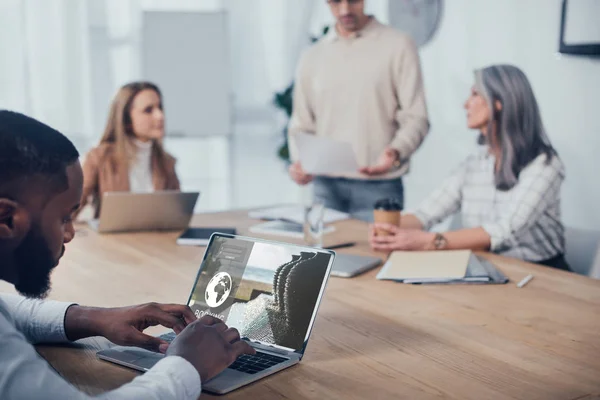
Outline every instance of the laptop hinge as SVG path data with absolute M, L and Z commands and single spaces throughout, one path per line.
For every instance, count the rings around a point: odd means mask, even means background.
M 284 349 L 273 346 L 266 344 L 253 341 L 249 342 L 255 349 L 260 350 L 266 351 L 272 353 L 290 357 L 293 355 L 297 355 L 298 354 L 293 351 Z

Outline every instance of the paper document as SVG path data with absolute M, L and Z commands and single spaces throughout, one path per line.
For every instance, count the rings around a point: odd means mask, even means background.
M 303 226 L 298 224 L 284 221 L 270 221 L 251 226 L 248 230 L 253 233 L 264 234 L 279 236 L 283 236 L 301 239 L 304 238 Z M 335 232 L 335 227 L 331 226 L 323 228 L 323 235 Z
M 299 132 L 293 136 L 299 153 L 299 159 L 305 172 L 316 175 L 350 173 L 356 173 L 359 168 L 354 151 L 350 143 L 339 141 L 310 134 Z
M 464 278 L 467 271 L 471 254 L 471 250 L 453 250 L 451 251 L 425 251 L 421 252 L 403 251 L 398 251 L 392 252 L 388 260 L 380 272 L 377 276 L 378 279 L 399 280 L 397 281 L 412 280 L 426 280 L 457 279 Z
M 292 221 L 302 225 L 304 222 L 304 210 L 302 206 L 282 206 L 278 207 L 266 208 L 264 209 L 249 211 L 248 216 L 255 219 L 276 220 Z M 325 208 L 323 220 L 325 224 L 347 219 L 350 218 L 348 214 L 333 209 Z

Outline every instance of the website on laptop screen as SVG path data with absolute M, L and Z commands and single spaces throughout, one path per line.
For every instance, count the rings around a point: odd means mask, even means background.
M 223 320 L 231 327 L 237 328 L 242 336 L 253 340 L 293 349 L 299 351 L 303 348 L 310 322 L 323 285 L 332 255 L 293 246 L 222 237 L 215 237 L 207 250 L 200 273 L 195 284 L 189 305 L 198 318 L 208 314 Z

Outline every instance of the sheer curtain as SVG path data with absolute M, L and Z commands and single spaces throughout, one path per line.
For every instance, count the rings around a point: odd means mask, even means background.
M 310 35 L 309 26 L 316 0 L 293 1 L 267 0 L 260 0 L 260 17 L 259 25 L 262 32 L 262 40 L 265 50 L 265 63 L 268 80 L 271 91 L 280 90 L 286 87 L 291 81 L 294 75 L 297 61 L 302 50 L 310 41 Z
M 0 5 L 0 107 L 26 113 L 62 131 L 74 140 L 79 147 L 87 147 L 90 141 L 95 141 L 102 131 L 110 101 L 117 88 L 129 81 L 141 78 L 140 57 L 140 43 L 141 14 L 145 10 L 213 10 L 222 8 L 221 0 L 97 0 L 91 1 L 69 0 L 1 0 Z
M 87 2 L 68 0 L 3 0 L 0 7 L 0 107 L 26 113 L 43 121 L 73 137 L 81 137 L 91 134 L 91 120 L 92 110 L 90 94 L 91 87 L 89 41 L 87 25 Z
M 232 87 L 236 110 L 243 111 L 268 110 L 274 93 L 283 89 L 292 81 L 298 58 L 301 52 L 310 42 L 311 26 L 319 15 L 328 16 L 326 2 L 319 0 L 288 1 L 276 0 L 95 0 L 91 1 L 69 0 L 1 0 L 0 5 L 0 107 L 23 112 L 41 120 L 62 131 L 77 141 L 95 141 L 102 130 L 110 101 L 118 87 L 128 81 L 141 78 L 140 53 L 141 16 L 144 10 L 225 10 L 229 13 L 232 65 Z M 371 0 L 368 4 L 372 7 L 381 1 Z
M 230 15 L 230 28 L 233 69 L 232 83 L 238 115 L 260 114 L 267 109 L 275 92 L 283 89 L 292 81 L 296 62 L 302 48 L 309 43 L 309 25 L 316 0 L 289 1 L 277 0 L 224 0 L 223 5 Z

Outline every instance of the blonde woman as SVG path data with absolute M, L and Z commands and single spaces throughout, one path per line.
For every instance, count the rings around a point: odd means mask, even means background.
M 121 87 L 113 100 L 104 133 L 98 146 L 94 148 L 87 154 L 83 167 L 84 183 L 81 207 L 90 203 L 95 207 L 94 218 L 99 217 L 103 193 L 113 191 L 150 192 L 164 190 L 179 190 L 180 186 L 175 169 L 176 160 L 164 150 L 162 143 L 164 135 L 164 116 L 161 92 L 157 86 L 148 82 L 133 82 Z

